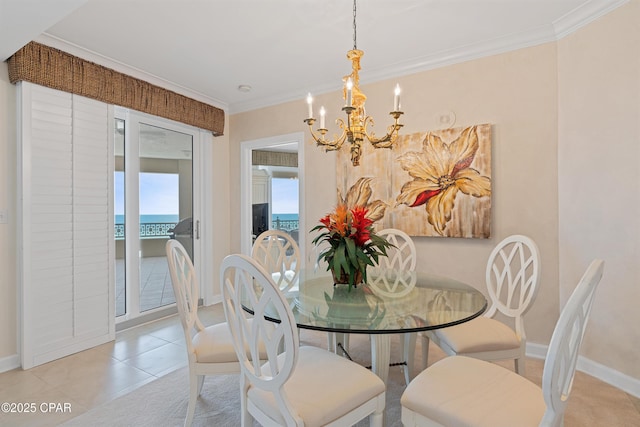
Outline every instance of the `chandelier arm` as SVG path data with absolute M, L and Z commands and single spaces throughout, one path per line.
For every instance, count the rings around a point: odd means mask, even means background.
M 394 117 L 394 124 L 388 126 L 386 135 L 380 138 L 376 138 L 375 134 L 372 130 L 370 134 L 367 130 L 367 127 L 370 122 L 373 127 L 375 124 L 373 118 L 370 116 L 366 116 L 364 122 L 364 132 L 366 137 L 375 148 L 391 148 L 397 138 L 399 130 L 403 125 L 399 123 L 399 118 L 402 113 L 400 112 L 394 112 L 390 114 Z
M 344 122 L 341 118 L 336 120 L 336 124 L 342 129 L 342 133 L 339 137 L 334 134 L 334 140 L 326 140 L 325 136 L 327 132 L 327 129 L 318 129 L 318 132 L 314 132 L 312 127 L 315 120 L 313 119 L 306 119 L 304 120 L 309 126 L 310 132 L 317 145 L 325 148 L 325 151 L 335 151 L 340 149 L 346 139 L 347 135 L 347 130 Z

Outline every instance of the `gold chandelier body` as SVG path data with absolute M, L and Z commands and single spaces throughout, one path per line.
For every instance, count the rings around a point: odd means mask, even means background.
M 347 57 L 352 63 L 352 71 L 350 75 L 344 77 L 345 86 L 343 92 L 343 96 L 346 105 L 341 109 L 347 114 L 347 120 L 337 119 L 336 124 L 343 130 L 340 136 L 335 135 L 331 141 L 326 139 L 327 130 L 324 125 L 324 117 L 322 111 L 320 126 L 314 133 L 313 126 L 316 120 L 312 116 L 311 100 L 309 97 L 309 117 L 303 121 L 308 124 L 312 136 L 318 146 L 324 147 L 326 151 L 332 151 L 339 150 L 347 140 L 350 144 L 351 160 L 354 167 L 359 165 L 363 142 L 365 138 L 376 148 L 391 148 L 397 139 L 399 130 L 403 125 L 399 123 L 399 118 L 403 113 L 399 106 L 399 90 L 397 86 L 394 101 L 394 111 L 389 112 L 395 122 L 387 128 L 387 134 L 378 139 L 372 131 L 368 132 L 368 125 L 374 126 L 374 119 L 366 114 L 365 107 L 366 96 L 360 91 L 359 82 L 360 59 L 365 52 L 354 48 L 347 53 Z

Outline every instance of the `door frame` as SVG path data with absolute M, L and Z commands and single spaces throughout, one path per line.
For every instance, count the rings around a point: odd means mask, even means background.
M 306 233 L 302 231 L 306 230 L 304 218 L 305 195 L 304 186 L 304 135 L 303 131 L 271 137 L 245 141 L 241 142 L 240 149 L 240 170 L 241 174 L 240 187 L 240 224 L 241 252 L 247 255 L 251 255 L 251 238 L 252 220 L 251 216 L 252 192 L 252 151 L 258 149 L 265 149 L 295 143 L 297 144 L 298 164 L 299 228 L 299 236 L 300 258 L 304 268 L 305 263 Z
M 202 130 L 192 126 L 133 110 L 116 106 L 113 119 L 123 119 L 125 123 L 125 142 L 129 141 L 125 146 L 125 183 L 128 176 L 132 178 L 128 185 L 139 188 L 139 163 L 133 162 L 132 153 L 138 160 L 139 150 L 139 141 L 131 139 L 139 134 L 139 124 L 141 123 L 173 131 L 192 135 L 192 202 L 194 231 L 193 246 L 193 262 L 197 277 L 209 277 L 212 273 L 199 261 L 206 258 L 205 249 L 202 243 L 206 238 L 201 231 L 202 218 L 206 217 L 205 189 L 209 174 L 203 164 L 205 135 Z M 138 192 L 125 191 L 125 216 L 131 220 L 126 223 L 130 226 L 125 228 L 125 254 L 138 254 L 140 249 L 139 228 L 139 196 Z M 139 312 L 139 306 L 135 317 L 131 317 L 132 313 L 127 309 L 124 315 L 116 317 L 117 329 L 127 328 L 138 323 L 137 319 L 152 320 L 177 312 L 177 306 L 173 303 L 143 312 Z M 124 263 L 127 267 L 125 271 L 125 281 L 136 280 L 139 285 L 140 277 L 139 263 Z M 134 304 L 139 305 L 139 292 L 127 297 Z

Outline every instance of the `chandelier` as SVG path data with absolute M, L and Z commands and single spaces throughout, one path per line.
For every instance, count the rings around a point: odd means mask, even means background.
M 320 126 L 314 133 L 313 126 L 316 120 L 313 116 L 313 99 L 310 93 L 307 97 L 308 118 L 303 121 L 309 126 L 311 134 L 317 145 L 325 147 L 326 151 L 340 150 L 346 140 L 350 143 L 351 159 L 353 166 L 359 166 L 363 140 L 366 138 L 375 148 L 391 148 L 396 141 L 399 129 L 404 125 L 399 123 L 399 118 L 403 113 L 400 109 L 400 89 L 398 84 L 395 88 L 393 110 L 389 114 L 394 118 L 394 123 L 387 128 L 387 132 L 385 136 L 377 138 L 373 131 L 369 132 L 368 125 L 374 126 L 374 119 L 366 114 L 364 104 L 367 97 L 360 91 L 359 82 L 360 59 L 365 52 L 357 49 L 356 24 L 356 0 L 353 1 L 353 49 L 347 52 L 347 57 L 352 63 L 352 71 L 350 75 L 344 77 L 343 99 L 345 100 L 345 105 L 342 109 L 347 115 L 346 123 L 341 119 L 337 119 L 336 124 L 343 130 L 340 136 L 335 135 L 333 140 L 327 140 L 326 135 L 328 131 L 325 125 L 325 109 L 321 106 L 320 113 Z

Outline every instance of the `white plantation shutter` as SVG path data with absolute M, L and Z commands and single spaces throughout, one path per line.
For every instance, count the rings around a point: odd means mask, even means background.
M 22 366 L 26 369 L 111 340 L 115 335 L 113 308 L 113 281 L 110 259 L 112 248 L 112 235 L 110 193 L 111 186 L 110 115 L 109 106 L 101 102 L 23 82 L 20 86 L 21 111 L 20 164 L 21 223 L 19 229 L 21 248 L 21 350 Z

